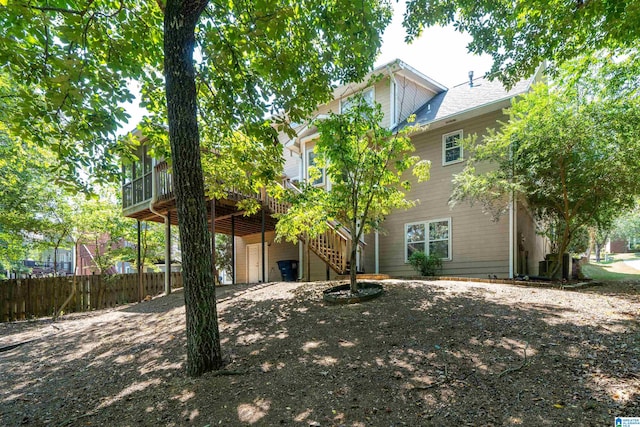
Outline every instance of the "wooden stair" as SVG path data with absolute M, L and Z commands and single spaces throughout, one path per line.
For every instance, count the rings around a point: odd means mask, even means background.
M 340 275 L 348 274 L 350 270 L 350 262 L 349 264 L 351 235 L 347 229 L 343 227 L 338 227 L 331 222 L 327 222 L 328 228 L 326 231 L 312 238 L 306 235 L 300 236 L 300 240 L 308 243 L 310 249 L 333 270 Z M 289 204 L 277 200 L 265 194 L 265 204 L 272 213 L 286 213 L 289 208 Z M 288 180 L 284 180 L 283 186 L 285 189 L 296 192 L 301 192 L 298 188 Z M 360 242 L 361 248 L 364 248 L 364 242 Z

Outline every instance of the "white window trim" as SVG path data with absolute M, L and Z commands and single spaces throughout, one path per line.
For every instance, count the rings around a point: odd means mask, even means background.
M 405 223 L 404 228 L 404 245 L 403 247 L 405 263 L 409 263 L 408 256 L 407 245 L 408 247 L 407 232 L 409 227 L 416 225 L 424 225 L 425 229 L 425 250 L 427 255 L 429 255 L 429 223 L 442 222 L 446 221 L 448 224 L 448 257 L 440 259 L 443 261 L 452 261 L 452 228 L 451 224 L 452 222 L 451 217 L 443 218 L 407 223 Z
M 314 152 L 314 147 L 305 149 L 305 178 L 307 182 L 310 182 L 309 173 L 310 162 L 309 159 L 310 153 Z M 321 182 L 312 185 L 316 187 L 322 187 L 326 185 L 326 168 L 320 168 L 321 172 Z
M 374 105 L 376 100 L 375 86 L 370 86 L 368 87 L 363 89 L 347 97 L 340 99 L 339 110 L 341 115 L 343 112 L 343 104 L 354 96 L 359 93 L 362 94 L 371 90 L 373 99 Z
M 447 133 L 442 135 L 442 165 L 445 166 L 454 164 L 459 163 L 464 161 L 464 150 L 462 146 L 462 141 L 464 137 L 463 129 L 460 129 L 455 131 Z M 460 153 L 461 155 L 459 159 L 453 161 L 447 162 L 446 159 L 446 138 L 456 134 L 460 135 L 459 139 L 460 143 L 459 148 L 460 146 Z

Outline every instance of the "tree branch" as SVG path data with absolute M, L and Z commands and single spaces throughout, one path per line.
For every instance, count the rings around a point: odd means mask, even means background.
M 85 13 L 86 15 L 87 9 L 80 11 L 76 10 L 63 8 L 44 6 L 36 6 L 23 4 L 22 6 L 29 9 L 32 9 L 44 12 L 55 12 L 65 14 L 71 14 L 80 16 L 84 16 Z
M 162 12 L 164 15 L 166 6 L 162 1 L 163 0 L 156 0 L 156 2 L 159 8 Z

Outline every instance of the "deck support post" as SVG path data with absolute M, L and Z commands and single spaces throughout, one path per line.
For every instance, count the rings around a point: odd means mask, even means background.
M 137 261 L 138 283 L 138 302 L 141 302 L 144 298 L 144 290 L 142 276 L 141 253 L 141 221 L 137 219 Z
M 234 285 L 236 284 L 236 280 L 235 267 L 236 263 L 235 242 L 235 216 L 231 216 L 231 245 L 232 251 L 231 249 L 232 255 L 231 266 L 232 284 Z
M 305 240 L 306 250 L 306 254 L 307 274 L 307 281 L 310 282 L 311 280 L 311 267 L 310 269 L 311 264 L 310 255 L 310 251 L 309 236 L 307 235 Z
M 171 243 L 171 214 L 168 210 L 165 220 L 165 275 L 164 279 L 165 295 L 169 295 L 171 292 L 171 254 L 172 250 Z
M 263 283 L 266 283 L 265 267 L 265 208 L 263 204 L 261 211 L 261 250 L 262 280 Z
M 211 201 L 211 249 L 212 263 L 214 282 L 215 284 L 219 284 L 219 279 L 217 275 L 216 262 L 216 255 L 215 234 L 216 236 L 215 227 L 215 197 Z

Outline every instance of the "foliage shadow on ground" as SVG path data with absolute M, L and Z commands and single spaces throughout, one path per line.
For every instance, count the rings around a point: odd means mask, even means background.
M 347 306 L 325 306 L 319 302 L 322 290 L 331 284 L 275 284 L 243 289 L 219 298 L 223 345 L 229 362 L 223 375 L 213 372 L 195 380 L 184 376 L 184 313 L 180 294 L 143 304 L 111 312 L 79 328 L 62 322 L 56 334 L 0 355 L 0 365 L 11 381 L 0 397 L 0 422 L 5 425 L 105 425 L 329 425 L 362 426 L 467 424 L 488 425 L 558 425 L 568 420 L 585 426 L 609 424 L 614 416 L 632 416 L 638 412 L 639 390 L 638 327 L 634 312 L 640 305 L 637 301 L 610 295 L 588 295 L 558 290 L 461 283 L 417 282 L 385 282 L 386 293 L 375 301 Z M 165 311 L 150 305 L 165 303 Z

